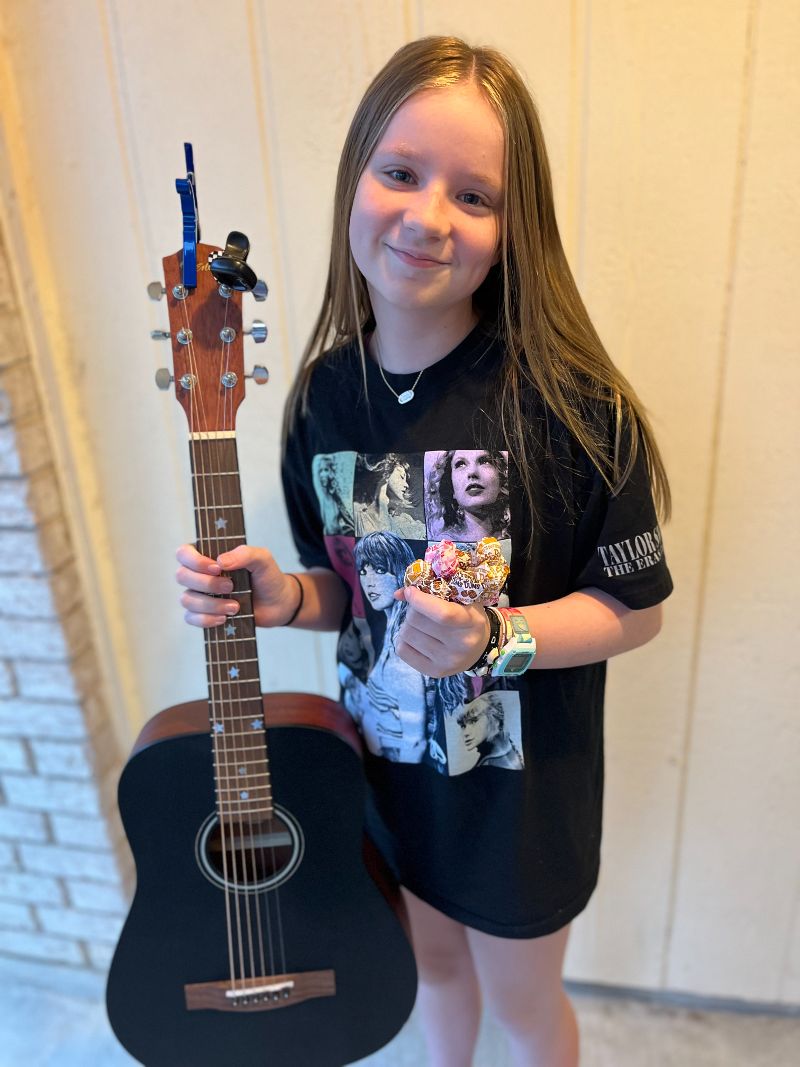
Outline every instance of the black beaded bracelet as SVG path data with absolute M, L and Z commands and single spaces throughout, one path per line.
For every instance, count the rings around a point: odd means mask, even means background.
M 304 602 L 304 588 L 302 583 L 297 575 L 291 572 L 288 576 L 294 579 L 299 587 L 300 595 L 299 601 L 289 620 L 282 625 L 286 627 L 290 626 L 297 618 Z
M 501 628 L 501 617 L 498 612 L 484 604 L 484 610 L 490 622 L 490 634 L 486 645 L 480 656 L 476 661 L 465 673 L 471 674 L 476 673 L 486 667 L 489 654 L 498 646 Z

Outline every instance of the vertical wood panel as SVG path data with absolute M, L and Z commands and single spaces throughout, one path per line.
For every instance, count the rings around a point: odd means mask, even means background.
M 590 32 L 585 210 L 581 230 L 585 252 L 582 290 L 591 315 L 614 361 L 628 374 L 651 413 L 670 474 L 676 504 L 674 522 L 665 531 L 667 554 L 677 588 L 665 609 L 665 630 L 654 645 L 610 664 L 607 706 L 607 793 L 602 880 L 596 899 L 579 926 L 574 956 L 579 975 L 656 988 L 663 982 L 663 955 L 668 938 L 682 786 L 681 767 L 689 728 L 688 699 L 704 514 L 710 474 L 711 419 L 717 386 L 718 337 L 722 320 L 745 26 L 746 4 L 728 4 L 721 22 L 718 7 L 683 4 L 655 12 L 646 5 L 593 5 Z
M 797 331 L 792 310 L 796 295 L 800 220 L 797 175 L 800 157 L 796 141 L 786 136 L 800 108 L 796 60 L 800 39 L 800 11 L 785 5 L 755 3 L 740 170 L 743 193 L 735 206 L 737 239 L 729 277 L 731 305 L 724 336 L 727 353 L 703 623 L 694 702 L 695 720 L 689 766 L 685 829 L 678 865 L 678 900 L 669 974 L 669 984 L 709 993 L 723 984 L 735 996 L 776 1000 L 784 996 L 783 979 L 797 909 L 800 791 L 800 725 L 797 714 L 800 677 L 797 612 L 800 584 L 788 548 L 796 543 L 800 512 L 795 471 L 799 449 Z

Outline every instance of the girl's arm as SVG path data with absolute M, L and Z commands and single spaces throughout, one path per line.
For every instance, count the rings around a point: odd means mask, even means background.
M 537 654 L 530 669 L 566 668 L 602 661 L 645 644 L 658 634 L 662 621 L 662 604 L 642 609 L 631 609 L 598 588 L 588 587 L 555 601 L 520 608 L 537 643 Z
M 599 589 L 589 587 L 549 603 L 520 607 L 537 642 L 537 653 L 531 669 L 567 668 L 602 661 L 645 644 L 659 632 L 662 614 L 660 605 L 638 610 L 631 609 Z M 409 607 L 398 641 L 398 654 L 417 670 L 434 677 L 442 677 L 466 670 L 478 659 L 488 641 L 489 625 L 483 608 L 467 607 L 438 599 L 412 587 L 398 591 L 395 595 L 406 600 Z
M 192 545 L 186 544 L 177 551 L 177 559 L 181 565 L 176 574 L 176 581 L 187 590 L 181 596 L 187 622 L 194 626 L 209 627 L 220 625 L 239 611 L 239 605 L 235 597 L 227 595 L 232 592 L 232 581 L 221 573 L 244 569 L 250 571 L 255 625 L 270 627 L 285 625 L 299 606 L 301 596 L 298 581 L 302 584 L 302 605 L 292 623 L 293 627 L 321 631 L 338 631 L 346 607 L 347 593 L 343 582 L 335 572 L 322 568 L 312 568 L 293 576 L 280 570 L 269 549 L 243 545 L 215 560 L 202 556 Z

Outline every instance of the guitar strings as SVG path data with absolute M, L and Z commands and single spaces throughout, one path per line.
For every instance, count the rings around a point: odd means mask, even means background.
M 253 886 L 252 892 L 247 893 L 245 868 L 246 860 L 246 848 L 231 848 L 231 856 L 234 873 L 234 897 L 240 966 L 244 975 L 244 949 L 242 935 L 242 911 L 245 911 L 245 924 L 247 928 L 251 975 L 255 978 L 255 959 L 253 943 L 251 904 L 254 910 L 257 931 L 256 939 L 261 965 L 261 974 L 265 973 L 264 942 L 258 896 L 264 895 L 265 913 L 269 944 L 269 951 L 271 967 L 274 974 L 274 958 L 272 929 L 268 893 L 258 894 L 255 889 L 258 879 L 256 852 L 256 839 L 252 805 L 247 806 L 249 838 L 249 846 Z M 207 485 L 211 482 L 211 491 L 215 506 L 221 502 L 224 508 L 229 508 L 226 497 L 221 480 L 218 487 L 215 483 L 214 472 L 223 470 L 223 454 L 230 442 L 235 453 L 235 438 L 228 439 L 210 438 L 207 443 L 209 452 L 217 452 L 216 463 L 211 463 L 212 475 L 209 479 L 206 469 L 205 449 L 202 444 L 196 445 L 193 438 L 192 445 L 196 469 L 200 473 L 205 503 L 198 518 L 201 537 L 205 542 L 204 553 L 213 557 L 220 553 L 210 551 L 209 541 L 223 539 L 209 533 L 210 509 L 208 502 Z M 229 784 L 239 778 L 233 778 L 230 773 L 230 762 L 231 748 L 224 736 L 220 745 L 217 733 L 214 737 L 218 767 L 225 770 L 226 788 L 225 794 L 229 811 L 233 813 L 233 803 L 228 794 L 237 790 Z M 233 685 L 233 678 L 227 683 L 229 704 L 232 708 L 236 702 L 238 714 L 236 717 L 242 725 L 247 717 L 242 714 L 246 699 L 257 702 L 258 710 L 256 718 L 263 719 L 260 691 L 256 698 L 241 698 L 241 689 Z M 233 429 L 233 404 L 228 389 L 224 389 L 218 394 L 216 426 L 222 425 L 226 429 Z M 283 971 L 286 972 L 285 948 L 280 910 L 279 892 L 276 886 L 275 893 L 276 916 L 278 927 L 278 937 L 283 964 Z M 228 656 L 229 644 L 226 637 L 220 641 L 219 627 L 212 635 L 206 631 L 207 638 L 216 648 L 217 653 L 221 644 L 226 654 L 224 658 L 225 663 L 234 662 L 239 658 L 234 656 L 233 660 Z M 228 905 L 227 843 L 226 838 L 227 828 L 223 818 L 221 829 L 223 853 L 223 873 L 226 885 L 226 905 Z M 229 370 L 230 344 L 223 341 L 222 355 L 220 369 L 223 374 Z M 270 832 L 271 851 L 273 862 L 273 871 L 277 869 L 275 854 L 275 833 Z M 262 863 L 262 870 L 267 870 L 263 837 L 258 845 Z M 229 947 L 231 966 L 232 983 L 236 982 L 234 969 L 232 943 Z M 192 343 L 189 354 L 193 370 L 197 376 L 196 362 Z M 239 899 L 239 879 L 240 869 L 242 876 L 244 901 Z M 216 696 L 214 677 L 210 678 L 212 689 L 212 712 Z M 223 689 L 226 683 L 221 677 L 218 683 L 220 690 L 220 699 L 224 700 Z M 230 931 L 230 908 L 226 907 L 229 931 L 229 942 L 233 941 Z M 243 513 L 241 519 L 242 532 L 240 543 L 245 543 Z M 188 329 L 187 309 L 183 309 L 186 328 Z M 268 766 L 266 759 L 266 731 L 264 737 L 265 766 Z M 224 753 L 224 762 L 219 759 L 220 747 Z M 228 303 L 226 298 L 226 309 L 225 320 L 227 324 Z M 217 667 L 222 665 L 221 658 L 217 656 Z M 203 403 L 203 390 L 200 395 L 201 410 Z M 220 411 L 220 394 L 222 398 L 223 412 Z M 260 776 L 268 780 L 268 771 Z M 216 500 L 218 488 L 221 501 Z M 246 746 L 242 746 L 244 751 L 251 752 Z M 239 805 L 241 817 L 243 806 Z M 269 822 L 272 831 L 272 817 Z M 220 422 L 219 414 L 224 415 Z M 201 527 L 204 520 L 205 530 Z M 253 777 L 259 777 L 255 771 Z M 241 826 L 244 820 L 239 819 Z M 256 790 L 259 783 L 255 782 Z
M 190 447 L 193 471 L 195 476 L 194 493 L 199 550 L 207 555 L 209 550 L 207 522 L 210 509 L 208 498 L 208 477 L 206 472 L 204 451 L 194 434 L 202 424 L 197 415 L 198 406 L 204 415 L 204 403 L 202 389 L 196 404 L 197 388 L 189 390 L 190 431 Z M 222 869 L 223 875 L 231 989 L 236 987 L 236 968 L 233 931 L 234 921 L 232 910 L 236 912 L 235 923 L 238 935 L 240 964 L 241 960 L 241 928 L 237 895 L 233 894 L 233 909 L 229 887 L 227 828 L 223 794 L 219 793 L 217 799 L 219 817 Z M 217 782 L 227 760 L 227 746 L 216 726 L 219 721 L 217 699 L 210 652 L 211 636 L 206 629 L 204 636 L 207 648 L 208 677 L 212 724 L 212 746 Z M 195 385 L 199 384 L 200 376 L 192 340 L 190 340 L 187 349 L 190 372 L 195 377 Z M 181 304 L 181 309 L 187 334 L 191 338 L 188 313 L 184 303 L 191 298 L 188 292 Z
M 253 804 L 247 804 L 247 819 L 252 887 L 251 891 L 244 890 L 252 978 L 256 978 L 256 964 L 253 949 L 252 913 L 255 913 L 256 935 L 256 944 L 259 953 L 260 973 L 264 974 L 265 968 L 263 934 L 260 911 L 255 887 L 258 881 L 258 866 L 256 852 L 256 828 L 253 821 Z M 258 691 L 255 697 L 241 698 L 241 688 L 230 685 L 236 694 L 237 719 L 242 726 L 250 716 L 244 713 L 246 703 L 255 708 L 253 722 L 264 721 L 260 690 L 260 686 L 256 686 Z M 234 412 L 232 391 L 225 389 L 218 396 L 218 409 L 221 400 L 224 410 L 222 419 L 217 419 L 216 424 L 233 431 Z M 231 439 L 216 439 L 212 447 L 216 446 L 217 458 L 215 469 L 219 472 L 223 467 L 223 454 L 230 450 L 235 456 L 236 446 L 235 437 Z M 259 786 L 257 763 L 251 773 L 252 762 L 245 758 L 244 767 L 236 769 L 246 771 L 243 784 L 248 792 L 251 785 L 258 797 Z M 247 883 L 246 865 L 247 861 L 247 851 L 241 842 L 236 851 L 234 867 L 240 866 L 243 883 Z M 221 356 L 220 377 L 230 372 L 231 344 L 223 340 Z M 246 540 L 241 494 L 238 495 L 240 533 L 233 536 L 243 544 Z M 249 593 L 251 622 L 248 629 L 252 629 L 252 648 L 257 664 L 257 653 L 255 649 L 255 622 L 252 600 L 252 589 Z M 225 662 L 237 661 L 240 657 L 229 655 L 230 649 L 226 633 L 221 639 L 225 647 Z M 225 325 L 227 325 L 230 298 L 223 298 L 225 302 Z M 235 463 L 228 464 L 229 468 L 238 470 L 238 456 Z M 252 753 L 253 746 L 247 753 L 248 758 Z M 219 639 L 219 627 L 216 635 Z M 257 666 L 255 672 L 258 680 Z

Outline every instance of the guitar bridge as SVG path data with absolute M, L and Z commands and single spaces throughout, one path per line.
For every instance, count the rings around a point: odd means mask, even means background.
M 228 980 L 186 984 L 184 990 L 187 1010 L 237 1011 L 264 1011 L 291 1006 L 305 1000 L 336 995 L 335 972 L 330 969 L 269 976 L 261 976 L 233 981 Z

